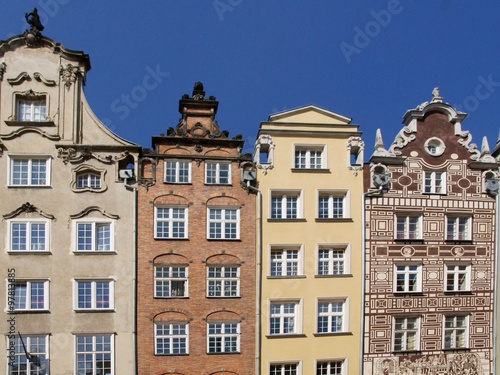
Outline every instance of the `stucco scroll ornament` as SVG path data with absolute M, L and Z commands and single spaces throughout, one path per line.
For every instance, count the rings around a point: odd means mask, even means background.
M 69 163 L 73 164 L 78 163 L 89 160 L 89 159 L 93 158 L 105 164 L 113 164 L 113 159 L 111 155 L 105 156 L 104 157 L 96 154 L 91 151 L 88 147 L 84 147 L 81 151 L 79 156 L 74 148 L 68 148 L 66 149 L 62 147 L 58 149 L 58 157 L 62 159 L 65 164 Z
M 79 69 L 78 66 L 77 66 L 70 64 L 66 64 L 66 66 L 60 66 L 59 69 L 59 73 L 64 84 L 67 90 L 69 90 L 72 84 L 76 82 L 79 75 L 81 74 Z
M 481 151 L 480 151 L 475 143 L 470 143 L 472 139 L 472 136 L 469 131 L 460 131 L 455 133 L 458 136 L 465 139 L 460 139 L 459 138 L 458 143 L 464 147 L 472 154 L 470 158 L 470 159 L 475 161 L 479 159 L 481 154 Z
M 405 126 L 400 131 L 391 145 L 388 151 L 396 155 L 400 155 L 402 153 L 399 151 L 394 150 L 397 148 L 399 149 L 403 148 L 409 143 L 416 139 L 416 137 L 414 134 L 410 134 L 413 132 L 409 127 Z
M 34 72 L 33 75 L 34 79 L 45 84 L 47 86 L 54 86 L 56 85 L 56 81 L 47 79 L 40 73 L 38 72 Z
M 76 150 L 73 148 L 58 148 L 57 150 L 58 154 L 58 158 L 62 159 L 63 163 L 66 164 L 73 158 L 74 158 L 76 154 Z
M 28 202 L 27 202 L 23 204 L 18 208 L 11 212 L 7 214 L 3 215 L 4 219 L 10 219 L 16 217 L 22 213 L 33 213 L 35 212 L 44 217 L 48 219 L 53 220 L 56 218 L 52 215 L 44 212 Z
M 5 62 L 1 62 L 3 63 L 0 63 L 0 81 L 4 80 L 3 79 L 4 74 L 6 71 L 6 66 L 7 66 Z

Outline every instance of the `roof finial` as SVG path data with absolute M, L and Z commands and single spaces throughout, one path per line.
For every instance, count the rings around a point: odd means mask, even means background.
M 374 152 L 372 156 L 395 156 L 390 153 L 390 152 L 386 150 L 382 139 L 381 130 L 377 129 L 376 133 L 375 142 Z
M 443 99 L 440 95 L 440 92 L 439 87 L 435 87 L 432 92 L 433 98 L 432 97 L 432 102 L 442 102 L 442 98 Z
M 26 13 L 25 16 L 27 22 L 30 26 L 30 31 L 36 33 L 40 32 L 44 30 L 44 27 L 41 22 L 38 13 L 37 8 L 34 8 L 32 12 L 30 13 Z

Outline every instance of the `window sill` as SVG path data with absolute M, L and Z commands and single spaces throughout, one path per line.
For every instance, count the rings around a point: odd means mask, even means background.
M 114 313 L 116 312 L 114 308 L 110 309 L 74 309 L 74 312 L 79 313 Z
M 74 250 L 72 253 L 75 255 L 117 255 L 117 252 L 114 250 Z
M 317 333 L 313 333 L 313 336 L 317 337 L 328 336 L 351 336 L 353 335 L 352 332 L 347 331 L 343 331 L 341 332 L 333 332 Z
M 267 221 L 270 222 L 306 222 L 306 219 L 304 218 L 268 218 Z
M 450 239 L 446 239 L 445 242 L 447 244 L 469 244 L 469 245 L 473 243 L 473 241 L 471 240 L 460 240 Z
M 273 334 L 271 335 L 266 335 L 266 338 L 271 339 L 275 339 L 292 338 L 304 338 L 308 336 L 304 334 Z
M 164 184 L 171 185 L 192 185 L 192 184 L 191 180 L 190 182 L 171 182 L 163 181 Z
M 421 352 L 421 350 L 417 349 L 413 350 L 403 350 L 399 351 L 393 350 L 392 353 L 394 355 L 403 355 L 416 354 L 420 354 Z
M 267 276 L 267 279 L 301 279 L 301 278 L 305 279 L 306 277 L 306 275 L 286 275 L 282 276 Z
M 211 299 L 239 299 L 242 297 L 240 296 L 206 296 L 206 298 Z
M 31 310 L 4 310 L 9 314 L 45 314 L 50 313 L 50 310 L 48 309 L 33 309 Z
M 229 355 L 242 354 L 239 351 L 237 352 L 207 352 L 206 354 L 210 356 L 217 355 Z
M 155 240 L 177 240 L 175 241 L 180 240 L 189 240 L 189 238 L 187 237 L 179 238 L 181 237 L 154 237 Z
M 5 121 L 5 124 L 9 126 L 55 126 L 55 123 L 52 121 L 29 121 L 16 120 L 12 121 Z
M 465 351 L 469 351 L 471 349 L 466 347 L 461 347 L 459 348 L 442 348 L 442 350 L 446 352 L 461 351 L 461 352 Z
M 447 290 L 443 290 L 444 294 L 449 296 L 450 295 L 473 295 L 473 292 L 470 290 L 457 291 Z
M 207 238 L 208 241 L 232 241 L 237 242 L 242 240 L 239 238 L 232 239 L 230 238 L 231 239 L 221 238 Z
M 316 218 L 315 221 L 318 222 L 353 222 L 353 219 L 351 218 Z
M 39 250 L 10 250 L 6 252 L 10 255 L 50 255 L 52 254 L 51 251 Z
M 6 187 L 11 188 L 19 188 L 21 189 L 34 188 L 38 189 L 43 188 L 51 188 L 51 186 L 49 185 L 9 185 Z
M 397 297 L 403 297 L 410 296 L 414 297 L 416 296 L 423 297 L 424 295 L 425 294 L 421 291 L 417 291 L 413 292 L 409 291 L 394 291 L 393 294 Z
M 230 183 L 206 183 L 205 181 L 204 185 L 207 186 L 232 186 L 232 184 Z
M 154 296 L 153 298 L 157 300 L 163 300 L 168 299 L 166 300 L 177 299 L 187 299 L 190 297 L 186 296 L 174 296 L 166 297 Z
M 393 242 L 402 243 L 424 243 L 424 239 L 401 239 L 397 238 L 393 240 L 395 241 Z
M 187 356 L 190 354 L 188 353 L 175 353 L 169 354 L 171 353 L 159 354 L 156 353 L 153 355 L 158 356 Z
M 313 277 L 317 278 L 348 278 L 353 277 L 353 275 L 349 273 L 344 273 L 346 274 L 332 274 L 320 275 L 318 274 Z
M 327 168 L 291 168 L 291 171 L 294 173 L 331 173 L 329 169 Z

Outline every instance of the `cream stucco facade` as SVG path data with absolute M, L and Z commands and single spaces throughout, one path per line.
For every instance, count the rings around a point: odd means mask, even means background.
M 84 97 L 83 88 L 90 65 L 89 57 L 82 52 L 67 49 L 33 29 L 0 43 L 0 186 L 2 198 L 0 202 L 0 273 L 4 282 L 0 328 L 6 335 L 0 342 L 0 350 L 8 356 L 0 355 L 0 366 L 6 374 L 23 374 L 29 365 L 30 374 L 134 374 L 134 359 L 135 193 L 132 184 L 139 147 L 120 138 L 109 130 L 95 117 Z
M 361 199 L 363 192 L 362 162 L 364 148 L 357 125 L 352 125 L 349 118 L 315 106 L 311 105 L 271 115 L 267 122 L 261 123 L 254 154 L 258 172 L 258 188 L 261 193 L 261 203 L 260 280 L 260 333 L 257 345 L 260 349 L 260 374 L 296 373 L 301 374 L 324 373 L 359 374 L 362 288 L 362 222 Z

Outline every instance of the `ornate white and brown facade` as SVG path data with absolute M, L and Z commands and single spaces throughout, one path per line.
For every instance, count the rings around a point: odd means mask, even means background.
M 461 123 L 466 116 L 442 100 L 436 87 L 432 100 L 406 112 L 403 118 L 404 126 L 388 149 L 384 147 L 380 131 L 377 132 L 375 150 L 365 171 L 365 271 L 364 342 L 363 375 L 422 374 L 471 374 L 484 375 L 493 373 L 494 303 L 495 238 L 497 231 L 495 220 L 498 170 L 499 164 L 491 155 L 485 138 L 480 149 L 471 142 L 471 133 L 462 130 Z

